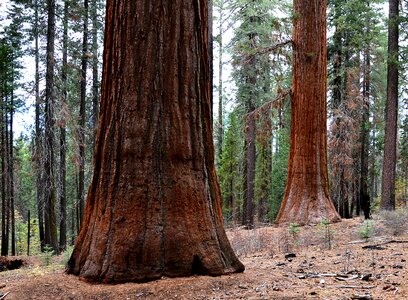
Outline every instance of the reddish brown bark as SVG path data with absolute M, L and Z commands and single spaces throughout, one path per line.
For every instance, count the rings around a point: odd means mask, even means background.
M 154 280 L 164 276 L 187 276 L 193 274 L 218 275 L 245 270 L 231 249 L 223 228 L 220 191 L 214 168 L 214 149 L 212 140 L 211 106 L 208 53 L 207 0 L 151 1 L 147 0 L 135 1 L 129 0 L 119 1 L 107 0 L 105 43 L 100 120 L 94 159 L 94 175 L 88 195 L 84 222 L 76 243 L 67 271 L 89 280 L 107 282 L 142 281 Z
M 289 167 L 288 166 L 288 178 L 284 198 L 277 219 L 277 223 L 283 223 L 294 222 L 300 224 L 318 223 L 323 219 L 327 219 L 333 222 L 341 220 L 333 205 L 328 192 L 326 118 L 326 85 L 327 73 L 326 66 L 327 62 L 326 37 L 326 0 L 294 0 L 293 63 L 293 81 L 292 112 Z

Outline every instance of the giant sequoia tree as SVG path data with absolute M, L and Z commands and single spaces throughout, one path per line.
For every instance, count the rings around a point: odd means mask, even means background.
M 163 276 L 187 276 L 193 274 L 204 274 L 217 275 L 240 271 L 244 268 L 232 251 L 223 228 L 220 202 L 221 196 L 215 173 L 211 118 L 210 75 L 208 55 L 207 0 L 179 0 L 169 1 L 129 0 L 119 1 L 107 0 L 107 7 L 102 92 L 99 126 L 94 157 L 94 175 L 89 191 L 83 224 L 68 266 L 68 272 L 93 281 L 113 282 L 154 280 Z
M 327 73 L 326 66 L 327 62 L 326 35 L 326 0 L 294 0 L 294 20 L 293 43 L 292 116 L 290 144 L 290 154 L 286 190 L 277 221 L 279 223 L 295 222 L 299 224 L 317 223 L 323 219 L 327 219 L 331 221 L 339 221 L 340 218 L 331 201 L 328 190 L 326 119 L 326 85 Z

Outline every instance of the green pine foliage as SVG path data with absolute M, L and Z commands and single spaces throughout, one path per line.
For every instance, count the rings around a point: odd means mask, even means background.
M 240 220 L 241 212 L 240 208 L 242 204 L 243 191 L 242 182 L 242 176 L 241 176 L 243 167 L 242 163 L 243 159 L 243 140 L 242 125 L 239 117 L 236 111 L 234 111 L 229 114 L 228 123 L 225 134 L 222 154 L 221 165 L 218 171 L 222 194 L 223 204 L 223 213 L 226 224 L 231 224 Z
M 255 193 L 253 201 L 255 205 L 254 212 L 258 216 L 258 221 L 263 222 L 267 221 L 271 216 L 275 215 L 281 200 L 277 200 L 276 192 L 272 183 L 273 179 L 274 159 L 280 162 L 280 158 L 276 158 L 273 147 L 274 131 L 278 128 L 277 124 L 278 114 L 276 108 L 260 109 L 263 105 L 272 101 L 290 86 L 290 46 L 274 47 L 289 40 L 290 40 L 291 21 L 288 17 L 288 6 L 285 1 L 280 3 L 273 1 L 245 1 L 241 0 L 234 3 L 240 8 L 234 18 L 237 25 L 234 32 L 232 55 L 233 77 L 236 87 L 236 96 L 235 111 L 240 117 L 243 123 L 242 127 L 245 134 L 248 125 L 244 123 L 250 114 L 256 119 L 256 157 L 254 162 L 255 168 L 255 176 L 254 187 Z M 244 167 L 240 176 L 244 179 Z M 244 159 L 244 147 L 241 151 Z M 282 167 L 287 169 L 283 162 Z
M 263 103 L 271 99 L 271 61 L 267 49 L 273 42 L 277 42 L 273 35 L 273 27 L 275 19 L 272 14 L 272 10 L 274 6 L 273 2 L 264 0 L 258 1 L 242 1 L 237 1 L 242 7 L 235 18 L 240 25 L 236 28 L 233 40 L 234 45 L 233 52 L 233 77 L 237 87 L 237 104 L 242 113 L 247 112 L 249 106 L 258 107 Z
M 31 213 L 34 216 L 37 209 L 36 204 L 34 200 L 36 196 L 35 191 L 35 174 L 34 172 L 31 154 L 31 145 L 28 137 L 24 136 L 20 136 L 16 141 L 15 152 L 15 171 L 16 208 L 20 215 L 21 213 L 22 220 L 26 220 L 28 209 Z
M 285 190 L 288 172 L 287 166 L 288 164 L 290 145 L 289 143 L 290 139 L 289 127 L 285 127 L 277 130 L 275 136 L 276 136 L 274 148 L 275 148 L 272 165 L 272 175 L 270 204 L 270 209 L 268 215 L 268 219 L 272 222 L 275 220 L 279 211 L 284 194 Z

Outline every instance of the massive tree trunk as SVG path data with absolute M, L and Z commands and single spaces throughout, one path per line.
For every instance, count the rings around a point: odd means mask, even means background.
M 101 108 L 98 133 L 94 157 L 94 174 L 88 195 L 84 221 L 68 266 L 68 272 L 89 280 L 106 282 L 147 281 L 166 276 L 172 277 L 199 274 L 219 275 L 244 270 L 243 266 L 234 255 L 223 228 L 220 191 L 214 168 L 214 149 L 212 140 L 211 103 L 209 79 L 210 72 L 208 56 L 208 9 L 206 0 L 144 1 L 116 1 L 108 0 L 107 5 Z
M 389 0 L 389 14 L 388 37 L 388 59 L 387 82 L 387 87 L 386 116 L 384 150 L 384 154 L 382 178 L 381 205 L 382 209 L 392 210 L 395 209 L 395 189 L 396 167 L 396 149 L 398 120 L 398 60 L 399 46 L 398 42 L 399 38 L 399 0 Z
M 292 110 L 289 167 L 288 168 L 288 178 L 284 198 L 277 219 L 277 223 L 285 223 L 294 222 L 301 224 L 319 223 L 322 219 L 327 219 L 333 222 L 341 220 L 336 211 L 328 193 L 328 188 L 326 124 L 326 84 L 327 74 L 326 65 L 327 61 L 326 38 L 326 0 L 294 0 L 294 29 L 293 42 L 294 46 L 293 63 L 293 83 Z

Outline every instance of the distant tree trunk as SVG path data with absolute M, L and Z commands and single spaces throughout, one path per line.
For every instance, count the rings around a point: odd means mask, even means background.
M 294 0 L 294 21 L 293 44 L 294 48 L 293 55 L 292 109 L 289 165 L 288 170 L 288 178 L 284 198 L 277 219 L 277 223 L 285 223 L 294 222 L 300 224 L 318 223 L 325 218 L 333 222 L 340 221 L 340 217 L 336 211 L 328 193 L 326 122 L 326 88 L 327 72 L 326 67 L 327 61 L 326 38 L 326 0 Z
M 359 196 L 364 214 L 365 219 L 370 219 L 370 198 L 368 190 L 368 167 L 369 127 L 369 118 L 370 96 L 370 87 L 371 83 L 370 76 L 371 69 L 370 54 L 370 50 L 367 45 L 367 47 L 364 52 L 363 96 L 363 109 L 361 126 L 360 137 L 361 148 L 360 157 L 360 165 L 361 169 L 360 176 L 360 191 Z
M 243 203 L 242 224 L 248 229 L 252 229 L 254 224 L 254 214 L 253 207 L 254 203 L 255 181 L 256 157 L 256 122 L 255 118 L 251 116 L 246 119 L 245 139 L 244 160 L 244 199 Z M 252 103 L 252 99 L 250 99 L 247 108 L 247 112 L 251 112 L 255 110 L 255 108 Z
M 92 123 L 93 135 L 92 142 L 93 146 L 92 149 L 94 149 L 96 138 L 98 121 L 99 109 L 99 91 L 98 68 L 98 30 L 97 11 L 98 13 L 97 6 L 97 0 L 92 0 L 91 4 L 92 8 L 91 10 L 92 28 Z
M 43 161 L 39 158 L 43 155 L 42 146 L 41 136 L 40 121 L 40 101 L 41 103 L 40 94 L 40 82 L 39 59 L 39 20 L 38 11 L 39 9 L 38 0 L 34 0 L 34 11 L 35 15 L 34 26 L 35 57 L 35 146 L 34 155 L 35 159 L 36 183 L 36 200 L 38 216 L 39 234 L 41 251 L 43 251 L 45 243 L 44 222 L 44 213 L 43 206 L 44 208 L 43 195 L 43 183 L 41 179 L 43 171 L 41 166 Z
M 45 199 L 45 244 L 48 244 L 54 251 L 58 252 L 57 225 L 55 206 L 56 202 L 55 168 L 54 145 L 54 130 L 55 124 L 54 115 L 55 89 L 54 85 L 55 47 L 55 0 L 48 0 L 47 3 L 48 14 L 47 37 L 47 61 L 45 102 L 45 146 L 44 144 L 45 156 L 44 168 L 45 174 L 45 185 L 44 189 Z
M 213 100 L 213 89 L 212 87 L 214 86 L 213 81 L 214 76 L 213 61 L 213 40 L 214 42 L 213 35 L 213 0 L 208 0 L 208 6 L 207 4 L 208 14 L 208 51 L 209 51 L 208 55 L 210 72 L 210 76 L 209 81 L 210 79 L 210 85 L 211 89 L 210 90 L 211 96 L 211 100 Z M 213 116 L 213 105 L 211 105 L 211 119 Z
M 341 133 L 344 137 L 342 143 L 343 145 L 348 144 L 346 147 L 348 151 L 345 152 L 353 163 L 346 164 L 342 162 L 342 168 L 347 168 L 348 176 L 348 180 L 344 180 L 342 183 L 347 186 L 343 189 L 345 193 L 341 201 L 346 202 L 344 201 L 350 202 L 349 197 L 352 201 L 353 210 L 355 206 L 356 215 L 359 216 L 361 212 L 361 201 L 359 193 L 354 193 L 355 190 L 359 190 L 359 178 L 361 151 L 358 145 L 358 136 L 354 133 L 361 124 L 359 120 L 361 112 L 362 111 L 358 110 L 358 116 L 352 114 L 357 110 L 350 109 L 350 103 L 356 103 L 356 99 L 360 97 L 360 63 L 359 56 L 359 52 L 353 60 L 352 56 L 353 56 L 350 50 L 350 32 L 347 32 L 346 36 L 345 51 L 344 59 L 346 63 L 344 72 L 345 100 L 344 98 L 343 110 L 347 117 L 353 120 L 344 123 L 347 125 L 343 129 Z M 342 217 L 346 218 L 345 214 L 339 213 Z M 346 124 L 354 124 L 351 126 Z M 353 212 L 351 211 L 350 217 Z
M 387 86 L 387 97 L 385 115 L 385 129 L 384 154 L 382 178 L 381 203 L 381 209 L 391 210 L 395 210 L 395 189 L 396 167 L 396 149 L 398 120 L 398 74 L 399 34 L 399 0 L 389 0 L 389 13 L 388 36 L 388 55 Z
M 267 217 L 268 209 L 267 207 L 270 194 L 271 179 L 272 169 L 272 158 L 271 143 L 271 139 L 268 139 L 268 141 L 260 143 L 260 149 L 259 153 L 260 159 L 260 168 L 259 172 L 260 180 L 259 189 L 260 191 L 258 197 L 258 222 L 265 222 Z
M 68 22 L 69 4 L 67 0 L 65 0 L 64 3 L 63 24 L 62 67 L 62 72 L 61 76 L 62 82 L 62 112 L 60 128 L 60 188 L 61 186 L 60 195 L 60 232 L 59 247 L 60 251 L 65 251 L 67 244 L 67 212 L 66 189 L 66 119 L 67 99 L 68 94 L 67 91 L 67 86 L 68 50 Z
M 343 51 L 343 31 L 337 27 L 333 36 L 333 40 L 335 51 L 333 66 L 333 91 L 332 89 L 333 97 L 332 106 L 334 123 L 331 128 L 330 137 L 334 144 L 338 144 L 341 137 L 342 109 L 341 111 L 342 104 L 345 98 L 344 95 L 344 89 L 345 85 L 343 84 L 345 76 L 343 78 L 343 73 L 347 73 L 343 65 L 343 56 L 345 51 L 347 56 L 347 50 Z M 344 183 L 344 164 L 335 157 L 345 150 L 341 147 L 336 147 L 330 146 L 331 168 L 331 191 L 332 199 L 338 212 L 339 212 L 340 216 L 344 216 L 344 198 L 342 186 Z M 335 18 L 339 18 L 341 14 L 337 0 L 334 3 Z M 349 58 L 345 57 L 345 61 L 347 62 Z M 340 144 L 344 145 L 344 141 Z
M 108 0 L 107 7 L 101 110 L 94 160 L 95 165 L 93 178 L 89 191 L 84 221 L 68 266 L 68 272 L 93 281 L 114 282 L 155 280 L 163 276 L 173 277 L 200 274 L 217 275 L 240 271 L 244 268 L 234 255 L 223 228 L 221 205 L 221 195 L 215 172 L 214 161 L 214 149 L 212 139 L 210 76 L 208 41 L 208 1 L 177 0 L 164 2 L 145 0 L 138 1 L 124 0 L 120 2 Z
M 245 225 L 247 229 L 252 229 L 254 224 L 254 204 L 255 182 L 256 158 L 256 121 L 254 117 L 249 115 L 255 110 L 255 106 L 256 92 L 251 90 L 248 94 L 245 104 L 245 111 L 248 115 L 245 119 L 245 129 L 244 166 L 244 199 L 243 204 L 242 225 Z M 257 86 L 257 58 L 253 53 L 248 59 L 248 65 L 250 69 L 249 74 L 246 79 L 251 87 Z M 248 33 L 249 47 L 255 48 L 257 41 L 256 41 L 258 34 L 254 32 Z M 249 16 L 250 22 L 256 23 L 258 20 L 257 16 Z
M 355 205 L 359 211 L 361 204 L 359 195 L 360 171 L 360 155 L 361 148 L 359 138 L 359 128 L 361 125 L 361 110 L 360 102 L 356 99 L 361 99 L 360 85 L 361 69 L 361 63 L 359 57 L 360 56 L 359 52 L 350 60 L 350 53 L 347 49 L 345 59 L 349 63 L 344 72 L 345 78 L 345 97 L 342 108 L 345 118 L 343 127 L 340 134 L 344 137 L 339 142 L 345 146 L 344 154 L 349 157 L 343 163 L 342 169 L 344 169 L 342 186 L 343 192 L 344 214 L 339 214 L 345 218 L 351 218 L 353 213 L 351 209 Z
M 234 179 L 231 175 L 231 177 L 229 177 L 228 188 L 229 189 L 228 192 L 226 207 L 229 212 L 232 219 L 233 221 L 234 215 L 234 205 L 235 201 L 234 200 Z M 233 166 L 231 163 L 231 165 L 230 171 L 232 175 L 233 170 Z
M 343 52 L 342 37 L 341 33 L 336 31 L 334 35 L 334 45 L 336 53 L 335 54 L 333 68 L 334 77 L 333 82 L 333 108 L 338 109 L 341 104 L 343 97 L 342 98 L 343 86 L 342 74 L 343 64 Z
M 86 145 L 85 136 L 86 110 L 86 92 L 87 78 L 86 78 L 88 55 L 88 0 L 84 0 L 84 14 L 82 50 L 82 62 L 81 73 L 80 96 L 80 101 L 79 124 L 79 131 L 78 135 L 79 139 L 79 173 L 78 192 L 79 214 L 79 222 L 81 226 L 83 220 L 85 208 L 85 143 Z
M 31 236 L 31 221 L 30 210 L 28 210 L 27 213 L 27 256 L 30 256 L 30 244 L 31 240 L 30 242 Z
M 10 219 L 11 231 L 11 255 L 14 256 L 16 255 L 16 248 L 15 225 L 15 214 L 14 207 L 15 209 L 14 196 L 14 153 L 13 144 L 14 146 L 13 137 L 13 129 L 14 107 L 13 109 L 14 103 L 14 94 L 12 90 L 10 100 L 10 122 L 9 147 L 9 161 L 8 165 L 9 187 Z M 11 84 L 14 85 L 14 83 Z
M 224 133 L 223 124 L 223 49 L 223 26 L 224 17 L 223 12 L 224 0 L 220 0 L 219 5 L 219 34 L 218 39 L 219 49 L 218 53 L 219 59 L 218 66 L 219 70 L 218 79 L 218 111 L 217 134 L 217 145 L 218 149 L 217 153 L 218 163 L 220 163 L 222 157 L 223 137 L 223 131 Z
M 7 253 L 9 252 L 10 244 L 10 227 L 11 215 L 10 188 L 10 162 L 9 141 L 10 143 L 9 134 L 9 124 L 8 109 L 6 109 L 5 112 L 5 120 L 4 118 L 5 126 L 5 174 L 6 180 L 5 178 L 6 210 L 6 229 L 7 249 Z M 7 103 L 7 107 L 8 105 L 10 103 Z
M 1 185 L 2 209 L 2 233 L 1 242 L 2 240 L 1 247 L 1 256 L 7 256 L 9 247 L 8 243 L 9 241 L 9 235 L 7 229 L 7 221 L 8 201 L 6 193 L 6 183 L 7 185 L 6 176 L 6 152 L 7 154 L 6 146 L 6 142 L 5 133 L 6 129 L 5 123 L 6 125 L 5 119 L 6 120 L 5 116 L 6 112 L 3 106 L 1 109 L 1 173 L 2 171 L 1 180 L 2 184 Z
M 76 210 L 74 205 L 73 204 L 71 211 L 71 245 L 74 245 L 77 233 L 75 229 L 75 220 Z
M 337 188 L 337 194 L 336 192 L 337 199 L 336 203 L 338 212 L 341 217 L 344 217 L 345 212 L 344 211 L 344 206 L 345 200 L 344 202 L 345 195 L 344 197 L 345 193 L 347 196 L 347 191 L 345 191 L 344 187 L 345 183 L 344 176 L 344 170 L 342 169 L 341 168 L 340 173 L 336 179 L 338 182 L 336 183 L 338 187 Z

